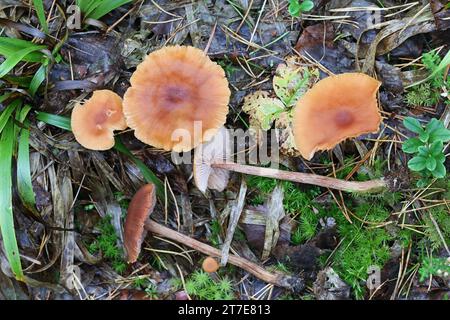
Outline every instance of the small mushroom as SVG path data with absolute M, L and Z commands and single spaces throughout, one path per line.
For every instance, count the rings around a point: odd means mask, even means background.
M 293 120 L 295 143 L 302 156 L 309 161 L 317 150 L 329 150 L 333 148 L 339 143 L 347 139 L 370 133 L 374 133 L 378 131 L 382 119 L 379 111 L 376 94 L 381 83 L 375 79 L 362 73 L 346 73 L 328 77 L 318 82 L 300 98 L 296 105 Z
M 387 188 L 388 184 L 383 178 L 360 182 L 343 180 L 314 174 L 285 171 L 276 169 L 246 165 L 230 162 L 230 151 L 223 146 L 228 146 L 230 142 L 230 135 L 224 128 L 219 131 L 218 136 L 206 143 L 196 148 L 194 152 L 194 179 L 198 189 L 203 192 L 208 188 L 223 191 L 228 182 L 229 176 L 229 171 L 232 171 L 252 175 L 314 185 L 334 189 L 351 192 L 374 192 L 383 190 Z
M 221 257 L 221 251 L 213 247 L 196 240 L 179 232 L 164 226 L 148 218 L 154 209 L 156 201 L 155 194 L 155 188 L 151 183 L 140 188 L 132 199 L 128 210 L 124 227 L 124 242 L 128 257 L 128 262 L 135 262 L 140 252 L 140 247 L 147 231 L 165 238 L 175 241 L 202 253 L 210 257 Z M 244 258 L 234 255 L 230 255 L 228 261 L 232 264 L 252 274 L 263 281 L 279 286 L 294 290 L 300 290 L 304 288 L 304 284 L 301 278 L 293 277 L 280 273 L 272 273 L 266 270 L 262 267 Z
M 215 258 L 211 257 L 206 257 L 202 264 L 202 268 L 205 272 L 209 273 L 213 273 L 217 271 L 219 268 L 219 264 L 218 262 Z
M 98 90 L 93 93 L 91 98 L 82 103 L 77 103 L 73 109 L 71 119 L 71 127 L 76 140 L 85 148 L 93 150 L 108 150 L 114 146 L 114 130 L 123 130 L 127 128 L 122 109 L 122 99 L 115 93 L 109 90 Z
M 135 136 L 144 143 L 167 150 L 172 150 L 176 152 L 189 151 L 203 142 L 211 139 L 225 122 L 228 111 L 228 105 L 230 93 L 224 71 L 219 65 L 211 61 L 207 55 L 201 50 L 190 46 L 170 46 L 150 53 L 146 58 L 137 68 L 130 80 L 131 84 L 124 97 L 124 112 L 128 126 L 135 130 Z M 173 142 L 173 140 L 180 129 L 190 134 Z M 201 126 L 201 132 L 196 132 L 194 123 L 198 121 Z

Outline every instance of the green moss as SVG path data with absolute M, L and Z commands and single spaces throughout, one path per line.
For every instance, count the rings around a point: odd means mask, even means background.
M 200 300 L 230 300 L 234 299 L 232 282 L 228 278 L 224 277 L 216 281 L 212 279 L 210 275 L 200 270 L 193 273 L 186 281 L 185 285 L 187 293 L 192 296 Z
M 100 231 L 100 235 L 88 246 L 88 249 L 91 254 L 95 254 L 101 252 L 106 260 L 110 262 L 113 268 L 117 273 L 122 274 L 126 269 L 126 264 L 123 259 L 123 253 L 122 249 L 117 246 L 118 237 L 115 232 L 114 228 L 111 223 L 111 216 L 107 216 L 100 220 L 98 227 Z
M 365 282 L 367 278 L 367 270 L 369 266 L 377 266 L 382 268 L 390 256 L 389 242 L 393 239 L 383 228 L 368 228 L 353 220 L 353 224 L 348 223 L 342 215 L 336 217 L 338 228 L 338 232 L 342 240 L 341 244 L 335 253 L 333 267 L 342 279 L 352 287 L 356 298 L 361 299 L 365 291 Z M 389 216 L 389 212 L 379 204 L 364 204 L 354 208 L 354 213 L 362 219 L 372 222 L 384 222 Z
M 435 207 L 428 210 L 430 211 L 423 214 L 423 220 L 426 226 L 425 230 L 425 234 L 427 238 L 431 243 L 431 248 L 435 250 L 440 249 L 443 245 L 442 239 L 437 231 L 435 226 L 433 222 L 430 217 L 430 213 L 434 219 L 440 230 L 446 244 L 450 246 L 450 216 L 445 205 L 441 207 Z

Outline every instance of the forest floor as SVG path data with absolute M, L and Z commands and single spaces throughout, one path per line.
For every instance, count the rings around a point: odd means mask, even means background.
M 448 300 L 450 289 L 450 201 L 449 156 L 450 90 L 450 2 L 439 0 L 400 1 L 332 0 L 299 1 L 295 0 L 164 0 L 114 1 L 122 6 L 111 7 L 112 1 L 0 0 L 0 262 L 0 299 L 184 299 L 205 300 L 228 299 L 246 300 L 403 299 Z M 130 128 L 116 134 L 116 147 L 107 151 L 90 151 L 78 144 L 70 130 L 71 111 L 76 103 L 90 97 L 93 90 L 110 89 L 123 97 L 135 68 L 152 51 L 175 44 L 198 47 L 224 69 L 232 93 L 225 127 L 235 129 L 277 130 L 280 156 L 277 162 L 283 170 L 317 174 L 355 182 L 381 178 L 395 182 L 389 188 L 375 193 L 356 193 L 233 172 L 225 190 L 200 192 L 194 181 L 192 164 L 174 164 L 170 153 L 141 143 Z M 344 141 L 330 151 L 317 152 L 309 162 L 299 155 L 292 140 L 291 116 L 297 100 L 320 79 L 347 72 L 362 72 L 381 81 L 378 102 L 383 120 L 377 133 L 366 134 Z M 223 251 L 223 260 L 233 253 L 263 267 L 268 273 L 288 275 L 299 282 L 282 287 L 269 283 L 229 263 L 210 274 L 203 271 L 204 254 L 161 236 L 147 234 L 138 261 L 128 265 L 124 247 L 123 224 L 131 198 L 143 184 L 157 182 L 163 188 L 152 218 L 170 228 Z M 269 166 L 261 161 L 254 166 Z M 342 92 L 343 98 L 353 92 Z

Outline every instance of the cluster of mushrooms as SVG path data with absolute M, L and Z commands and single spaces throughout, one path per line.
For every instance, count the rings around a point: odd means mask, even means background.
M 114 92 L 107 90 L 97 90 L 85 103 L 78 103 L 73 110 L 71 120 L 72 130 L 77 141 L 88 150 L 108 150 L 114 146 L 114 130 L 133 129 L 136 138 L 146 144 L 169 151 L 182 152 L 194 151 L 194 180 L 199 190 L 205 192 L 207 188 L 221 191 L 226 188 L 230 171 L 316 185 L 346 191 L 373 191 L 387 187 L 384 178 L 362 182 L 347 181 L 319 175 L 256 167 L 230 162 L 231 140 L 224 126 L 228 112 L 228 106 L 231 93 L 223 69 L 211 60 L 202 50 L 188 46 L 170 46 L 150 53 L 133 74 L 130 80 L 131 85 L 122 99 Z M 377 95 L 380 81 L 361 73 L 348 73 L 329 77 L 318 82 L 300 98 L 294 110 L 293 117 L 294 138 L 299 153 L 309 161 L 317 150 L 330 150 L 343 140 L 378 131 L 382 119 L 378 108 Z M 124 238 L 129 262 L 136 262 L 146 230 L 187 245 L 211 257 L 220 257 L 221 251 L 148 219 L 156 204 L 155 186 L 148 184 L 139 189 L 131 201 L 124 227 Z M 295 279 L 281 274 L 273 274 L 241 257 L 231 255 L 228 261 L 237 266 L 272 284 L 292 288 Z M 192 134 L 190 139 L 173 140 L 173 131 L 181 129 Z M 194 121 L 201 121 L 201 134 L 194 134 Z M 218 270 L 211 259 L 204 266 L 205 270 Z

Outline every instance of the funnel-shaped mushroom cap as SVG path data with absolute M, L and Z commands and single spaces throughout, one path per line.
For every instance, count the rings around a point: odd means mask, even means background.
M 132 199 L 129 206 L 124 226 L 124 245 L 127 252 L 128 262 L 132 263 L 136 261 L 139 255 L 141 249 L 141 245 L 145 237 L 146 233 L 144 227 L 146 221 L 154 209 L 156 202 L 156 187 L 152 184 L 146 184 L 139 189 Z
M 377 132 L 382 119 L 378 107 L 376 94 L 381 83 L 375 79 L 362 73 L 347 73 L 328 77 L 316 84 L 300 98 L 295 108 L 293 122 L 295 143 L 302 156 L 309 161 L 317 150 L 330 150 L 340 142 L 348 138 L 356 137 L 363 134 Z
M 92 97 L 83 103 L 76 104 L 72 112 L 71 121 L 71 125 L 73 133 L 77 141 L 85 148 L 93 150 L 108 150 L 114 146 L 114 130 L 123 130 L 127 128 L 122 108 L 122 99 L 115 93 L 109 90 L 98 90 L 93 93 Z
M 194 158 L 193 167 L 194 179 L 197 187 L 200 191 L 205 192 L 207 188 L 222 191 L 226 188 L 229 180 L 229 171 L 225 169 L 211 167 L 211 164 L 225 162 L 231 158 L 231 139 L 230 134 L 226 128 L 222 127 L 212 140 L 197 147 L 194 152 Z
M 219 268 L 219 264 L 215 258 L 211 257 L 207 257 L 203 262 L 202 264 L 202 268 L 205 272 L 210 273 L 216 272 Z
M 124 97 L 124 112 L 128 126 L 135 130 L 135 136 L 144 143 L 167 150 L 172 150 L 177 152 L 188 151 L 205 141 L 209 141 L 226 120 L 230 92 L 224 71 L 220 66 L 213 62 L 199 49 L 186 46 L 174 46 L 164 48 L 151 53 L 146 58 L 137 68 L 130 80 L 131 84 Z M 194 134 L 194 124 L 197 120 L 201 126 Z

